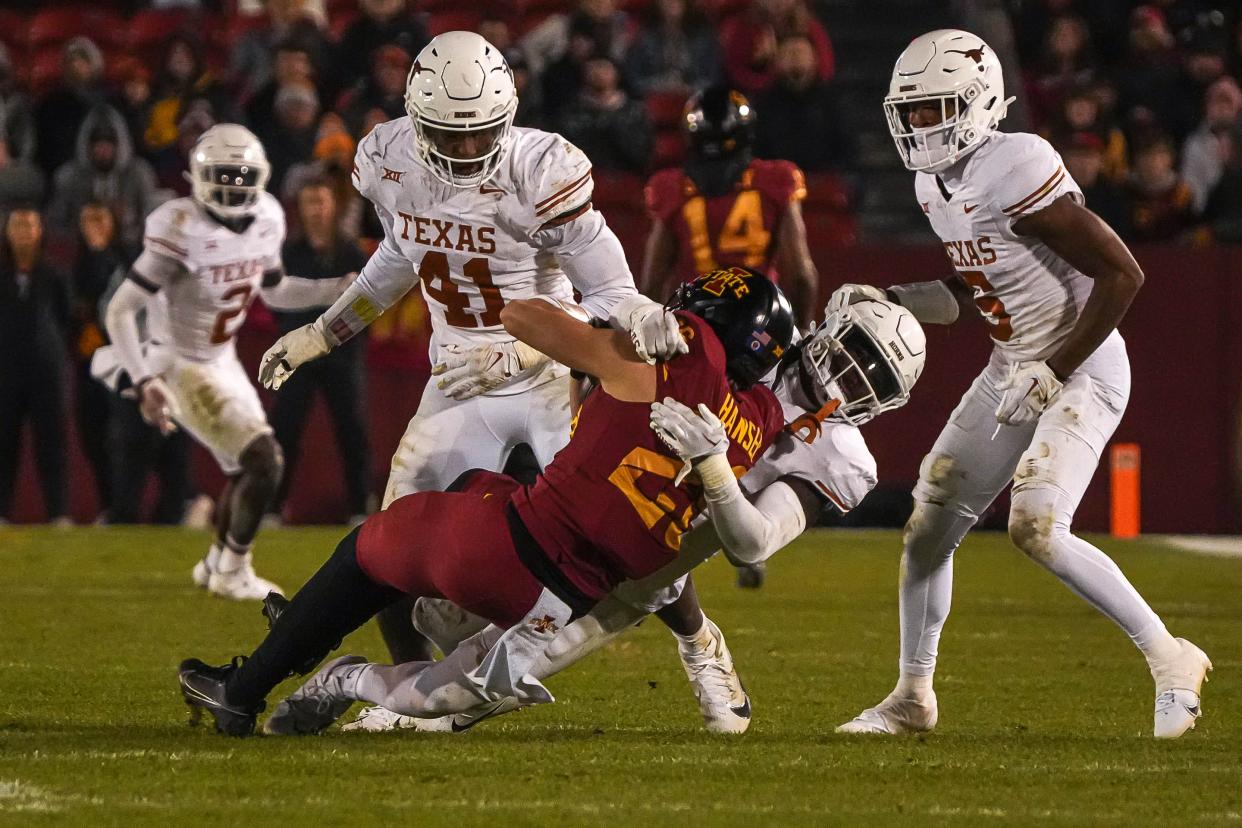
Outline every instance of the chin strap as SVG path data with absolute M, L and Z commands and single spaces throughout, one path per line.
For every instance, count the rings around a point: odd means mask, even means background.
M 813 443 L 822 433 L 822 422 L 840 407 L 841 400 L 835 399 L 829 401 L 816 412 L 807 412 L 796 418 L 784 427 L 787 432 L 809 444 Z M 807 432 L 805 437 L 800 437 L 798 433 L 804 430 Z

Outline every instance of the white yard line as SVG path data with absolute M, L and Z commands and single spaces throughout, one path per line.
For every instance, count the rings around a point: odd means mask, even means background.
M 1180 550 L 1218 557 L 1242 558 L 1242 536 L 1206 535 L 1143 535 L 1142 540 L 1158 542 Z

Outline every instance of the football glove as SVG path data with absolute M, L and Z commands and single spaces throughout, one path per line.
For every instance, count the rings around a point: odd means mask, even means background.
M 508 382 L 514 377 L 526 370 L 547 361 L 547 356 L 523 343 L 517 341 L 469 348 L 453 345 L 445 345 L 441 350 L 441 360 L 432 369 L 432 375 L 440 377 L 437 386 L 447 396 L 460 402 L 488 392 Z
M 164 380 L 158 376 L 153 376 L 144 381 L 139 388 L 140 401 L 139 410 L 144 421 L 154 426 L 164 435 L 168 435 L 178 430 L 174 419 L 181 415 L 178 404 Z
M 674 485 L 679 485 L 696 464 L 712 456 L 725 454 L 729 447 L 729 439 L 721 422 L 705 404 L 699 403 L 697 412 L 670 397 L 666 397 L 663 402 L 657 401 L 651 404 L 650 425 L 657 435 L 684 463 L 674 480 Z
M 635 294 L 620 301 L 613 307 L 609 321 L 613 326 L 629 333 L 638 356 L 646 362 L 654 364 L 656 359 L 668 359 L 678 354 L 688 353 L 688 346 L 681 335 L 677 318 L 661 305 L 639 294 Z
M 1004 392 L 996 411 L 996 420 L 1003 425 L 1018 425 L 1033 422 L 1053 403 L 1064 386 L 1044 360 L 1017 363 L 1011 366 L 1007 377 L 999 388 Z
M 297 368 L 304 364 L 327 354 L 333 346 L 325 337 L 317 321 L 294 330 L 281 337 L 263 355 L 260 365 L 258 379 L 262 385 L 273 390 L 278 390 Z

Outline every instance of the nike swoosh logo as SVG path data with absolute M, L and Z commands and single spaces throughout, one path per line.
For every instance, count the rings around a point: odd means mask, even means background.
M 751 717 L 751 703 L 748 695 L 747 695 L 743 704 L 738 707 L 730 707 L 730 709 L 733 713 L 741 718 L 748 719 Z
M 483 720 L 492 716 L 506 702 L 505 698 L 495 703 L 492 707 L 483 713 L 471 719 L 465 724 L 459 726 L 456 715 L 450 720 L 451 731 L 454 733 L 459 733 L 467 731 Z
M 965 214 L 969 214 L 978 208 L 979 205 L 963 205 L 963 210 Z

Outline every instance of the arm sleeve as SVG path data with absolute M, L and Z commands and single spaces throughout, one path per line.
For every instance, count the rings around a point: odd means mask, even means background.
M 364 267 L 358 278 L 349 285 L 320 317 L 317 323 L 330 343 L 339 344 L 359 333 L 408 292 L 419 279 L 414 267 L 393 241 L 393 216 L 378 205 L 376 211 L 385 229 L 384 239 Z
M 275 270 L 280 278 L 275 278 L 261 288 L 261 295 L 265 303 L 275 310 L 289 311 L 331 306 L 341 294 L 347 282 L 347 277 L 313 279 L 287 275 L 281 270 Z
M 108 304 L 105 315 L 105 324 L 108 335 L 116 351 L 118 361 L 136 386 L 149 377 L 151 373 L 145 358 L 138 326 L 137 315 L 146 305 L 151 295 L 137 280 L 130 278 L 123 281 Z
M 554 253 L 573 286 L 582 296 L 580 304 L 593 317 L 607 320 L 613 307 L 621 300 L 638 293 L 620 241 L 597 210 L 589 209 L 580 216 L 559 226 L 541 230 L 538 234 L 540 244 Z
M 732 562 L 740 564 L 753 564 L 762 562 L 800 535 L 806 529 L 806 515 L 799 497 L 788 484 L 778 481 L 767 486 L 756 495 L 753 503 L 744 496 L 736 479 L 726 479 L 721 489 L 707 496 L 707 510 L 723 548 Z

